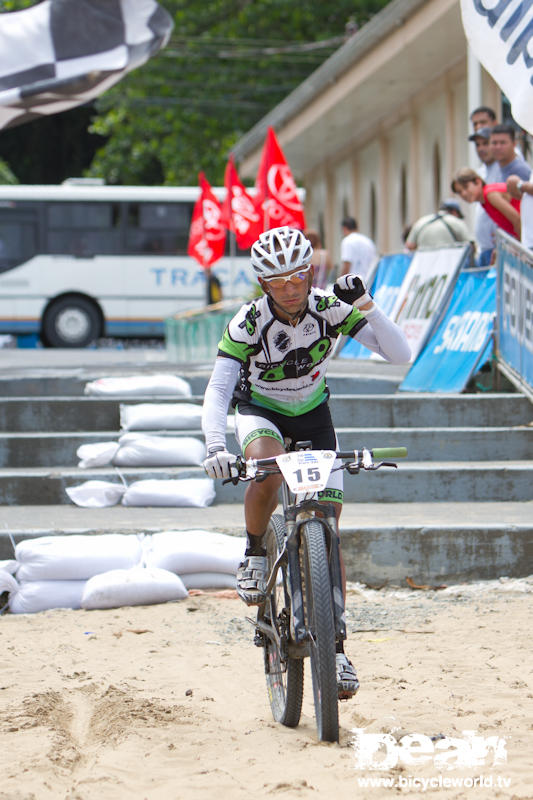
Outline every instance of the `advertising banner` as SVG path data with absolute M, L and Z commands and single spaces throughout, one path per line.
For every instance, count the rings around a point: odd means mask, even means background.
M 531 41 L 533 37 L 533 5 L 530 0 L 461 0 L 461 8 L 464 30 L 470 46 L 478 59 L 509 99 L 513 117 L 519 125 L 530 133 L 533 132 L 533 61 L 531 54 Z
M 496 269 L 479 272 L 464 272 L 459 275 L 449 307 L 440 325 L 409 371 L 399 388 L 403 391 L 448 392 L 461 392 L 476 368 L 489 359 L 492 349 L 492 337 L 496 305 Z
M 504 235 L 498 236 L 498 357 L 515 371 L 529 386 L 533 389 L 533 253 Z
M 371 285 L 371 293 L 375 301 L 386 315 L 390 316 L 395 305 L 398 294 L 412 259 L 412 253 L 398 253 L 382 257 L 377 266 L 374 279 Z M 365 359 L 377 356 L 353 339 L 348 339 L 339 356 L 341 358 Z
M 460 247 L 455 247 L 416 251 L 400 289 L 390 316 L 403 330 L 411 347 L 412 361 L 416 358 L 431 335 L 443 312 L 451 295 L 458 273 L 469 257 L 471 245 L 467 244 Z

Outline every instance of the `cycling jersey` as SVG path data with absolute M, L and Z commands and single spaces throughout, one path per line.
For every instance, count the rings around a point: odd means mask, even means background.
M 327 399 L 328 393 L 325 378 L 328 362 L 332 355 L 336 339 L 343 334 L 352 337 L 367 324 L 365 317 L 358 309 L 319 289 L 313 288 L 309 297 L 307 308 L 295 325 L 278 317 L 269 297 L 263 296 L 242 307 L 230 322 L 219 344 L 219 354 L 236 360 L 241 364 L 234 394 L 234 403 L 242 399 L 289 416 L 296 416 L 308 412 Z
M 308 299 L 308 306 L 295 326 L 279 318 L 266 295 L 243 306 L 231 320 L 219 344 L 218 356 L 204 396 L 202 423 L 207 449 L 226 446 L 227 413 L 232 397 L 234 405 L 243 400 L 258 407 L 258 416 L 262 407 L 289 417 L 307 413 L 327 400 L 328 391 L 325 379 L 326 367 L 333 352 L 335 340 L 343 333 L 355 338 L 366 347 L 391 363 L 406 363 L 410 357 L 410 350 L 403 332 L 375 305 L 363 313 L 321 289 L 313 288 Z

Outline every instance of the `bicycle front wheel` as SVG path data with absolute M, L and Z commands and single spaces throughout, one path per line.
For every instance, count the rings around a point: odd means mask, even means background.
M 314 699 L 318 736 L 320 741 L 336 742 L 339 738 L 338 703 L 335 646 L 335 634 L 333 602 L 324 527 L 317 519 L 306 521 L 302 527 L 301 539 L 303 570 L 305 585 L 305 619 L 310 638 L 310 658 Z
M 291 658 L 288 654 L 288 644 L 290 636 L 290 617 L 291 609 L 287 570 L 286 566 L 282 566 L 278 573 L 278 580 L 266 601 L 265 616 L 269 617 L 280 638 L 281 647 L 265 635 L 264 657 L 265 661 L 265 674 L 270 705 L 274 719 L 288 727 L 296 727 L 300 721 L 303 693 L 303 659 Z M 268 525 L 265 540 L 269 574 L 283 547 L 285 538 L 285 526 L 283 517 L 274 514 Z

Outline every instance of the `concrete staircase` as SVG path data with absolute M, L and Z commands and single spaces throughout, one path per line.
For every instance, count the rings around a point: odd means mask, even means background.
M 445 395 L 395 394 L 402 375 L 393 369 L 357 368 L 359 375 L 349 375 L 349 364 L 330 370 L 331 409 L 342 448 L 405 445 L 410 455 L 397 469 L 345 477 L 345 506 L 342 519 L 349 578 L 366 580 L 397 579 L 399 575 L 478 577 L 533 573 L 533 408 L 527 397 L 515 392 Z M 82 395 L 87 375 L 43 372 L 0 378 L 0 516 L 6 531 L 0 542 L 0 558 L 10 557 L 11 546 L 6 535 L 18 539 L 47 532 L 66 533 L 78 530 L 131 530 L 138 526 L 158 529 L 158 520 L 189 520 L 191 511 L 121 508 L 94 510 L 73 508 L 64 489 L 90 479 L 120 481 L 116 467 L 79 470 L 76 451 L 80 444 L 118 439 L 120 403 L 177 402 L 173 397 L 97 398 Z M 217 481 L 215 504 L 209 509 L 195 509 L 197 521 L 191 526 L 225 528 L 241 534 L 243 486 L 223 486 Z M 120 473 L 127 483 L 146 478 L 190 477 L 203 475 L 201 468 L 120 468 Z M 171 370 L 189 378 L 193 393 L 192 402 L 201 403 L 208 371 L 190 371 L 173 366 Z M 166 435 L 201 435 L 200 431 L 166 431 Z M 440 539 L 428 548 L 428 537 L 439 533 Z M 237 447 L 230 434 L 229 448 Z

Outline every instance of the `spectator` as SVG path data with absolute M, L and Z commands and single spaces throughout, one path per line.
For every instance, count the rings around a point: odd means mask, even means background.
M 521 241 L 523 245 L 529 249 L 533 249 L 533 182 L 522 180 L 518 175 L 511 175 L 507 180 L 507 188 L 511 197 L 521 200 L 520 210 L 521 222 Z
M 368 237 L 358 232 L 358 228 L 356 220 L 352 217 L 345 217 L 341 223 L 343 238 L 341 244 L 341 263 L 340 276 L 350 273 L 358 275 L 366 282 L 370 269 L 377 258 L 377 251 L 374 242 Z
M 494 110 L 486 106 L 480 106 L 472 111 L 470 115 L 470 120 L 472 124 L 474 133 L 476 132 L 481 128 L 492 128 L 496 123 L 496 114 Z
M 502 180 L 500 167 L 494 156 L 490 147 L 490 141 L 491 127 L 480 127 L 467 139 L 474 142 L 477 154 L 481 164 L 477 171 L 481 178 L 488 184 L 497 182 Z M 474 227 L 475 237 L 479 250 L 477 261 L 477 266 L 486 266 L 490 264 L 496 242 L 495 233 L 497 226 L 483 209 L 481 204 L 477 203 L 475 209 Z
M 510 175 L 517 175 L 523 180 L 528 181 L 532 170 L 522 157 L 518 156 L 515 150 L 515 128 L 511 125 L 500 124 L 494 126 L 491 131 L 490 138 L 490 146 L 493 156 L 500 166 L 502 180 L 505 182 Z
M 333 266 L 331 259 L 327 250 L 323 248 L 320 236 L 317 231 L 309 229 L 303 233 L 311 243 L 313 249 L 313 253 L 311 263 L 314 269 L 314 274 L 313 285 L 323 289 L 325 289 L 328 282 L 332 276 Z
M 469 203 L 480 202 L 484 210 L 493 220 L 496 224 L 510 235 L 520 239 L 520 202 L 510 196 L 505 183 L 501 182 L 486 184 L 476 171 L 464 166 L 457 173 L 453 179 L 451 185 L 452 191 L 460 195 L 462 199 Z
M 442 203 L 437 213 L 423 216 L 413 224 L 405 242 L 407 250 L 414 250 L 418 248 L 431 248 L 448 247 L 458 243 L 471 241 L 472 238 L 464 221 L 463 216 L 458 202 L 453 199 L 448 199 Z

